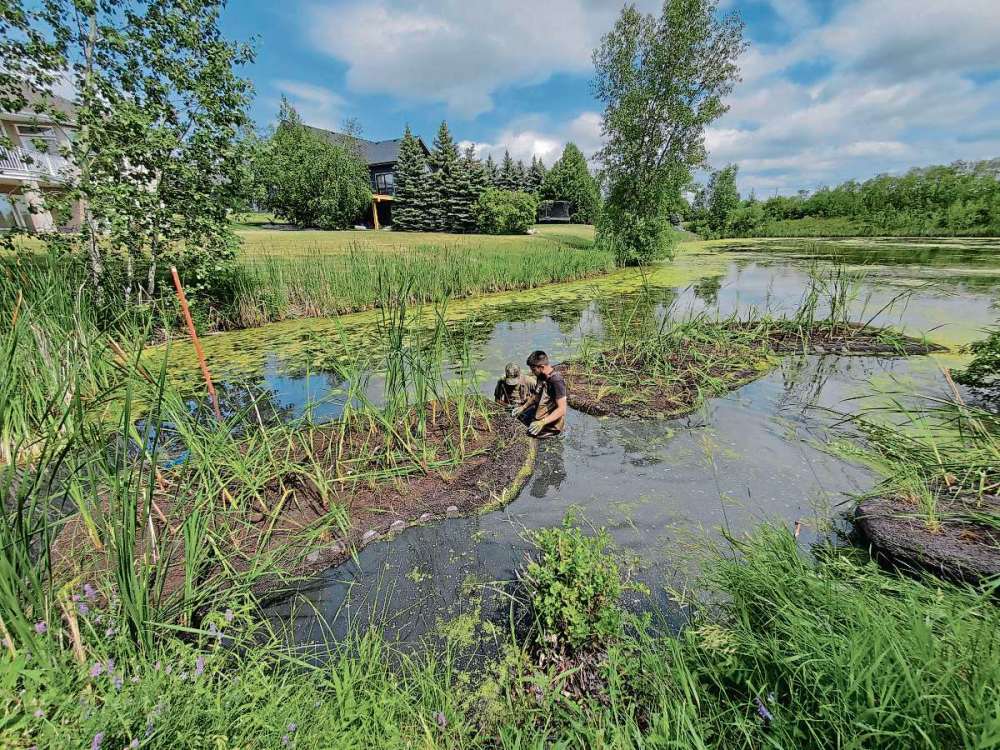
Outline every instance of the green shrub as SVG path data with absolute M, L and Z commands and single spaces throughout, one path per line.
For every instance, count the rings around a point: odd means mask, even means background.
M 675 240 L 675 234 L 669 221 L 669 215 L 663 212 L 644 211 L 621 206 L 609 200 L 599 216 L 597 224 L 596 246 L 602 250 L 613 253 L 618 266 L 640 266 L 671 257 Z
M 480 195 L 476 207 L 476 220 L 479 231 L 485 234 L 525 234 L 530 226 L 534 223 L 537 210 L 537 199 L 534 195 L 524 192 L 503 190 L 496 188 L 488 188 Z
M 584 536 L 580 529 L 571 527 L 567 519 L 562 527 L 542 529 L 532 533 L 530 537 L 537 550 L 537 555 L 527 566 L 522 578 L 529 589 L 531 605 L 539 627 L 538 640 L 541 645 L 569 646 L 573 650 L 621 633 L 622 611 L 618 602 L 624 587 L 622 574 L 615 556 L 607 551 L 611 545 L 610 536 L 603 529 L 594 537 Z

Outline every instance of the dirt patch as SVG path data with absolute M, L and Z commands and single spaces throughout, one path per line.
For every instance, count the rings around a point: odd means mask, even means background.
M 706 399 L 724 394 L 763 376 L 776 364 L 775 355 L 800 353 L 891 357 L 927 354 L 944 348 L 914 338 L 858 325 L 842 325 L 837 327 L 817 326 L 808 332 L 788 326 L 776 326 L 756 337 L 752 345 L 732 354 L 719 349 L 716 343 L 706 341 L 690 342 L 669 352 L 656 368 L 646 368 L 641 358 L 607 352 L 599 356 L 600 369 L 581 361 L 569 361 L 556 367 L 564 376 L 569 391 L 568 404 L 573 409 L 596 416 L 614 416 L 640 418 L 675 418 L 694 412 Z M 673 375 L 668 379 L 648 376 L 654 369 L 661 372 L 667 368 Z M 739 324 L 733 324 L 734 332 L 739 333 Z
M 226 498 L 235 494 L 231 488 L 220 493 L 218 518 L 208 517 L 214 543 L 210 562 L 199 578 L 206 584 L 221 577 L 232 581 L 259 568 L 265 559 L 278 572 L 256 577 L 252 588 L 258 595 L 269 596 L 293 580 L 344 562 L 368 543 L 400 532 L 411 526 L 498 507 L 513 499 L 532 471 L 536 442 L 526 435 L 523 425 L 493 403 L 486 403 L 486 417 L 473 417 L 465 439 L 465 460 L 456 466 L 445 461 L 449 442 L 459 439 L 445 408 L 433 416 L 427 427 L 429 454 L 418 457 L 424 463 L 408 472 L 358 480 L 337 476 L 332 468 L 362 445 L 369 456 L 380 438 L 359 430 L 342 436 L 336 425 L 314 430 L 298 456 L 303 464 L 312 463 L 308 472 L 291 470 L 264 483 L 260 502 L 251 508 L 225 509 Z M 137 556 L 152 555 L 153 533 L 167 558 L 161 598 L 166 599 L 183 588 L 185 580 L 182 520 L 189 515 L 191 503 L 183 496 L 184 476 L 179 472 L 165 472 L 155 498 L 157 511 L 137 519 Z M 60 577 L 90 574 L 108 568 L 108 553 L 97 550 L 81 516 L 69 519 L 52 546 L 54 567 Z
M 855 511 L 855 522 L 878 553 L 891 563 L 926 569 L 939 576 L 957 581 L 978 584 L 1000 574 L 1000 530 L 963 520 L 959 517 L 970 508 L 969 503 L 957 500 L 939 503 L 938 513 L 946 519 L 934 530 L 930 529 L 913 504 L 901 499 L 878 498 L 861 503 Z M 1000 516 L 1000 497 L 987 497 L 975 508 L 979 512 Z

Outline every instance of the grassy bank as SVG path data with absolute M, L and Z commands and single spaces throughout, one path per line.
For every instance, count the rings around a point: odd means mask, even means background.
M 203 629 L 161 639 L 143 650 L 121 634 L 105 635 L 105 622 L 116 622 L 117 608 L 91 603 L 92 609 L 77 619 L 86 656 L 79 662 L 60 641 L 67 636 L 56 618 L 3 656 L 12 690 L 5 692 L 7 721 L 0 736 L 4 746 L 196 748 L 212 744 L 225 747 L 372 748 L 674 747 L 697 748 L 989 748 L 1000 739 L 997 687 L 1000 683 L 1000 616 L 989 596 L 938 584 L 896 578 L 844 551 L 825 547 L 809 560 L 787 531 L 765 528 L 738 544 L 736 557 L 719 552 L 705 582 L 722 597 L 719 605 L 695 615 L 679 637 L 660 634 L 648 625 L 623 618 L 625 628 L 603 642 L 599 686 L 586 696 L 575 695 L 573 673 L 538 665 L 526 638 L 497 635 L 503 657 L 472 674 L 463 671 L 453 649 L 400 653 L 371 632 L 334 647 L 321 667 L 270 639 L 246 609 L 209 612 Z
M 847 217 L 807 217 L 798 219 L 773 220 L 766 222 L 748 234 L 739 236 L 763 238 L 858 237 L 984 237 L 995 236 L 987 230 L 960 232 L 950 232 L 938 226 L 928 229 L 923 225 L 915 224 L 908 226 L 904 224 L 890 229 Z

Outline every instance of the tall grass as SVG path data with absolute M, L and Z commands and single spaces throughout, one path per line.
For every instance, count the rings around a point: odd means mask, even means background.
M 615 268 L 612 256 L 594 248 L 571 249 L 552 244 L 525 243 L 506 247 L 484 247 L 473 250 L 458 246 L 425 247 L 406 252 L 388 252 L 354 246 L 346 253 L 333 255 L 317 251 L 292 256 L 271 255 L 246 258 L 234 278 L 230 306 L 220 313 L 220 326 L 245 327 L 290 317 L 322 316 L 368 309 L 378 306 L 381 286 L 388 284 L 396 288 L 407 288 L 410 303 L 429 303 L 446 297 L 451 299 L 536 287 L 552 283 L 579 279 L 610 272 Z

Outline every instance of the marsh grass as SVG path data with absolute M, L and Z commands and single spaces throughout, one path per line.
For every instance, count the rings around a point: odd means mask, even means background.
M 777 363 L 777 355 L 817 353 L 899 355 L 932 351 L 932 344 L 871 323 L 897 305 L 904 304 L 910 291 L 900 292 L 872 311 L 871 296 L 862 296 L 865 277 L 836 266 L 821 272 L 814 268 L 799 305 L 794 314 L 779 318 L 753 309 L 723 317 L 706 312 L 677 316 L 671 304 L 664 304 L 647 284 L 635 298 L 606 300 L 599 303 L 604 336 L 585 340 L 578 358 L 565 366 L 572 380 L 570 406 L 597 414 L 609 413 L 676 416 L 693 410 L 710 397 L 720 395 L 761 375 Z M 573 394 L 575 383 L 583 393 Z M 853 322 L 859 313 L 862 322 Z
M 572 248 L 556 243 L 523 241 L 505 246 L 473 248 L 462 245 L 418 247 L 405 252 L 379 250 L 355 244 L 342 253 L 330 254 L 318 250 L 293 255 L 275 254 L 248 257 L 233 277 L 230 304 L 217 315 L 221 327 L 245 327 L 290 317 L 322 316 L 370 309 L 379 305 L 381 289 L 387 283 L 397 288 L 407 287 L 408 302 L 429 304 L 444 298 L 459 298 L 538 287 L 547 284 L 590 277 L 615 270 L 612 256 L 591 247 Z

